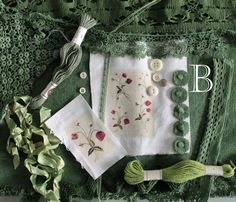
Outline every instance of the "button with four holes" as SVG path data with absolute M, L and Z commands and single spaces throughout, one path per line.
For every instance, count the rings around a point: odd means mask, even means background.
M 87 77 L 87 73 L 85 72 L 81 72 L 80 75 L 81 80 L 82 79 L 86 79 Z
M 163 62 L 159 59 L 153 59 L 152 61 L 151 59 L 150 65 L 150 69 L 154 71 L 160 71 L 163 67 Z
M 157 87 L 155 86 L 149 86 L 147 89 L 147 94 L 150 96 L 154 96 L 158 95 L 159 91 Z
M 158 82 L 161 81 L 163 77 L 161 73 L 160 72 L 156 72 L 152 74 L 152 79 L 154 82 Z
M 82 86 L 79 90 L 79 91 L 81 94 L 85 94 L 86 93 L 86 89 L 83 87 Z

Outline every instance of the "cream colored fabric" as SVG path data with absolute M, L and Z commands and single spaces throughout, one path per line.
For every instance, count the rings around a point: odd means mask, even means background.
M 175 86 L 172 81 L 172 73 L 178 70 L 183 70 L 187 71 L 187 57 L 179 58 L 169 57 L 165 59 L 161 59 L 163 63 L 163 68 L 159 71 L 168 82 L 167 87 L 160 87 L 157 83 L 153 82 L 151 76 L 154 72 L 150 70 L 149 66 L 152 58 L 147 57 L 143 59 L 139 59 L 129 56 L 125 56 L 123 57 L 112 57 L 110 64 L 108 76 L 108 81 L 106 101 L 105 124 L 119 139 L 130 155 L 161 154 L 174 154 L 176 153 L 173 148 L 173 142 L 177 137 L 173 132 L 173 125 L 177 120 L 173 115 L 173 111 L 176 104 L 170 99 L 170 92 Z M 104 63 L 104 55 L 98 54 L 90 54 L 90 72 L 91 80 L 92 102 L 92 107 L 95 113 L 98 113 L 101 95 L 101 87 Z M 159 92 L 158 96 L 149 96 L 147 93 L 147 86 L 154 86 L 158 88 Z M 140 111 L 145 113 L 141 120 L 134 120 L 139 117 Z M 125 85 L 122 90 L 122 94 L 116 95 L 122 85 Z M 190 132 L 184 137 L 190 141 Z M 184 103 L 188 106 L 189 104 L 188 98 Z M 145 105 L 145 101 L 150 101 L 150 105 Z M 127 79 L 131 79 L 130 85 L 127 83 Z M 114 124 L 121 123 L 122 128 Z M 190 123 L 190 119 L 188 117 L 185 121 Z M 121 121 L 119 122 L 117 117 L 122 117 Z M 188 87 L 187 85 L 183 87 L 188 91 Z M 126 77 L 121 75 L 126 73 Z M 150 108 L 150 113 L 146 110 Z
M 48 120 L 46 124 L 62 142 L 71 153 L 73 154 L 77 161 L 81 163 L 82 167 L 84 167 L 95 180 L 97 178 L 115 163 L 126 155 L 127 153 L 121 145 L 116 137 L 112 135 L 111 131 L 105 128 L 103 123 L 98 119 L 82 96 L 80 95 L 73 100 Z

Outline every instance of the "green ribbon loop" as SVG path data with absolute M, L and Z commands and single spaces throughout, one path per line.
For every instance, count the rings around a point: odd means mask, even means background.
M 43 106 L 39 111 L 35 111 L 34 114 L 39 113 L 40 123 L 39 127 L 33 125 L 33 116 L 28 112 L 27 108 L 32 98 L 28 96 L 24 96 L 22 97 L 14 97 L 13 102 L 5 107 L 3 117 L 9 129 L 10 133 L 7 142 L 7 150 L 13 157 L 13 164 L 15 169 L 19 166 L 20 162 L 20 152 L 27 154 L 27 158 L 23 161 L 25 166 L 31 174 L 30 179 L 34 189 L 45 197 L 48 201 L 60 201 L 59 184 L 61 180 L 64 166 L 64 161 L 60 156 L 56 154 L 54 150 L 58 147 L 60 142 L 57 137 L 52 134 L 49 129 L 45 126 L 44 122 L 51 116 L 51 111 Z

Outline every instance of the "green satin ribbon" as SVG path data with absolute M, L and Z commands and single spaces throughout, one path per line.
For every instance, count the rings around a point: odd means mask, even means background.
M 14 97 L 13 103 L 6 106 L 3 113 L 3 117 L 9 129 L 10 133 L 7 142 L 7 150 L 13 157 L 13 164 L 15 169 L 19 166 L 20 162 L 20 157 L 19 152 L 27 153 L 27 157 L 24 161 L 25 166 L 31 174 L 30 179 L 34 189 L 45 197 L 48 201 L 60 201 L 59 184 L 61 180 L 63 171 L 64 163 L 63 159 L 53 151 L 58 147 L 60 142 L 58 138 L 51 133 L 49 129 L 45 126 L 44 122 L 51 116 L 51 111 L 43 106 L 39 111 L 34 111 L 35 116 L 39 113 L 40 122 L 40 126 L 36 127 L 33 122 L 33 115 L 29 113 L 27 108 L 32 98 L 28 96 L 24 96 L 22 97 Z

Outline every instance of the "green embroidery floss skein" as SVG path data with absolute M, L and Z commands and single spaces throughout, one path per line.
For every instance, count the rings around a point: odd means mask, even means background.
M 208 175 L 213 176 L 222 176 L 226 178 L 230 178 L 230 177 L 234 176 L 236 166 L 231 162 L 231 164 L 225 164 L 221 166 L 210 166 L 204 165 L 196 161 L 190 160 L 184 160 L 179 162 L 172 166 L 165 168 L 161 170 L 144 170 L 141 164 L 137 159 L 128 163 L 124 171 L 125 175 L 124 174 L 124 179 L 127 183 L 131 185 L 135 185 L 141 183 L 145 181 L 158 180 L 162 180 L 167 182 L 178 183 L 183 183 L 188 181 L 199 177 Z
M 80 25 L 77 30 L 71 42 L 66 43 L 61 49 L 60 52 L 61 63 L 60 64 L 56 69 L 53 74 L 51 82 L 49 83 L 41 93 L 41 94 L 32 99 L 30 106 L 31 109 L 36 109 L 40 108 L 47 99 L 48 97 L 57 86 L 63 81 L 71 75 L 71 74 L 79 64 L 81 60 L 82 55 L 82 51 L 81 44 L 83 40 L 88 29 L 89 29 L 96 25 L 97 22 L 87 14 L 83 14 L 85 15 L 82 15 Z

